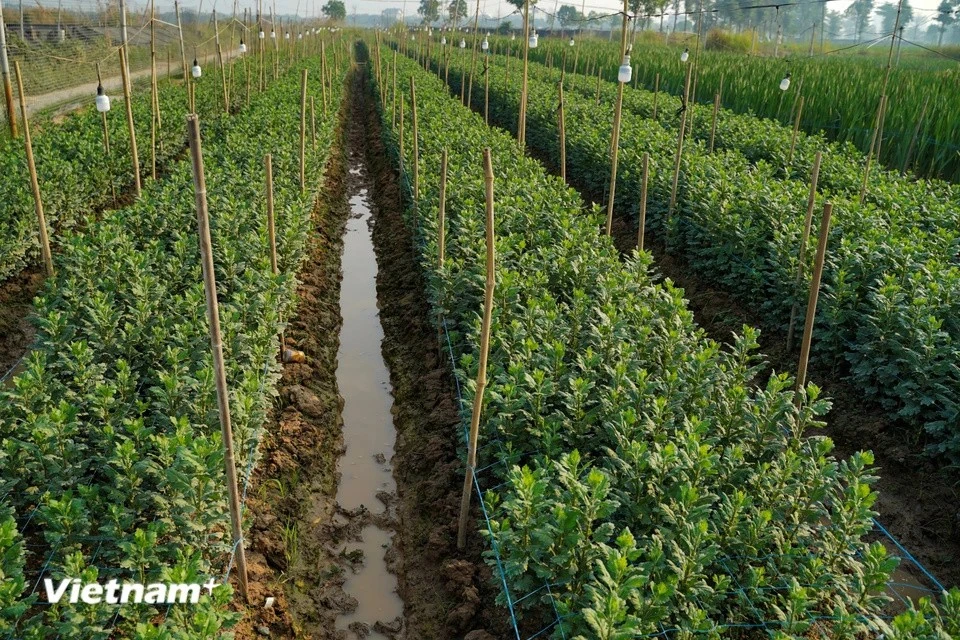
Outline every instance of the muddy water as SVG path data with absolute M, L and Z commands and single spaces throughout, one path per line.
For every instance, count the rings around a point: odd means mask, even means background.
M 395 433 L 392 416 L 393 397 L 388 370 L 381 354 L 381 342 L 384 336 L 378 313 L 376 285 L 377 264 L 370 230 L 369 183 L 362 166 L 353 166 L 349 201 L 351 212 L 344 239 L 340 300 L 342 323 L 338 355 L 337 382 L 343 401 L 343 433 L 346 451 L 338 463 L 340 478 L 336 500 L 344 510 L 353 511 L 363 507 L 372 512 L 374 522 L 387 520 L 386 506 L 382 497 L 395 494 L 395 484 L 389 462 L 393 455 Z M 391 542 L 391 532 L 371 523 L 363 529 L 361 541 L 348 543 L 343 549 L 344 553 L 362 552 L 363 560 L 354 573 L 349 573 L 343 590 L 358 601 L 355 612 L 338 617 L 337 628 L 345 631 L 360 622 L 370 628 L 370 638 L 386 638 L 372 630 L 377 621 L 388 623 L 402 615 L 403 607 L 397 592 L 397 579 L 387 569 L 385 554 Z

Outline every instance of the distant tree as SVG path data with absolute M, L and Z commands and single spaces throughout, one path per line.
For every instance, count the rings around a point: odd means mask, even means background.
M 828 11 L 826 17 L 826 23 L 825 27 L 826 33 L 830 38 L 838 38 L 841 34 L 843 22 L 843 17 L 841 13 L 837 11 Z
M 858 42 L 861 41 L 863 33 L 866 31 L 870 24 L 870 18 L 874 5 L 874 0 L 856 0 L 845 10 L 845 14 L 853 18 L 854 24 L 855 37 Z
M 452 0 L 447 7 L 449 18 L 454 27 L 458 26 L 464 18 L 468 10 L 466 0 Z
M 562 5 L 558 11 L 557 16 L 560 22 L 562 28 L 566 29 L 568 27 L 579 23 L 582 18 L 581 14 L 573 5 Z
M 322 13 L 334 22 L 342 22 L 346 17 L 346 8 L 343 0 L 329 0 L 322 8 Z
M 942 0 L 937 9 L 937 14 L 934 19 L 938 24 L 939 33 L 937 43 L 940 47 L 943 42 L 944 34 L 948 28 L 952 26 L 957 21 L 955 10 L 955 6 L 948 0 Z
M 892 33 L 896 27 L 897 17 L 897 4 L 889 2 L 880 6 L 878 10 L 881 21 L 881 29 L 883 33 Z M 907 0 L 904 0 L 901 11 L 899 23 L 899 27 L 905 27 L 910 23 L 913 17 L 913 9 Z
M 429 24 L 434 22 L 439 19 L 440 0 L 420 0 L 420 4 L 417 11 L 422 17 L 423 24 Z
M 504 20 L 497 26 L 497 33 L 502 35 L 506 35 L 511 33 L 513 28 L 511 22 L 508 20 Z

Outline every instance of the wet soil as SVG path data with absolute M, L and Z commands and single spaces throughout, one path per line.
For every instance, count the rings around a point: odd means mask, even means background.
M 355 637 L 428 640 L 491 640 L 508 637 L 496 607 L 490 574 L 481 557 L 486 543 L 476 534 L 463 553 L 456 550 L 456 526 L 463 469 L 457 455 L 458 418 L 450 368 L 438 354 L 437 331 L 428 317 L 426 291 L 402 217 L 396 177 L 386 158 L 377 116 L 362 66 L 351 74 L 349 95 L 342 118 L 343 137 L 327 168 L 324 191 L 316 210 L 310 257 L 300 275 L 299 308 L 286 333 L 286 345 L 306 352 L 305 363 L 285 365 L 276 413 L 247 504 L 254 519 L 248 541 L 251 570 L 250 604 L 236 633 L 238 640 L 262 637 L 340 640 Z M 346 402 L 338 385 L 338 354 L 343 336 L 341 273 L 344 232 L 351 215 L 349 197 L 364 188 L 373 213 L 372 237 L 377 261 L 376 290 L 384 341 L 370 334 L 365 349 L 383 355 L 393 393 L 392 420 L 396 438 L 391 459 L 388 447 L 372 459 L 380 474 L 391 467 L 397 490 L 376 492 L 376 501 L 347 499 L 338 504 L 339 491 L 350 472 L 350 448 L 344 440 Z M 403 603 L 403 616 L 373 622 L 357 613 L 369 605 L 365 588 L 354 583 L 370 566 L 370 547 L 382 548 L 385 569 L 396 576 L 397 592 Z M 262 607 L 267 596 L 276 598 L 270 610 Z M 342 473 L 337 462 L 346 453 Z M 383 599 L 383 585 L 373 600 Z M 373 576 L 384 575 L 376 566 Z
M 32 301 L 44 281 L 42 270 L 38 267 L 32 267 L 25 270 L 0 285 L 0 378 L 8 373 L 15 374 L 14 368 L 27 351 L 33 339 L 35 330 L 28 318 L 33 308 Z

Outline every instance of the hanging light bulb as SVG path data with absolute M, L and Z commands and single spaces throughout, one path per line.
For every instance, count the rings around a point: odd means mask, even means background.
M 517 34 L 513 33 L 511 35 L 511 41 L 515 41 L 516 39 L 516 35 Z
M 689 58 L 689 49 L 685 48 L 680 57 L 681 62 L 682 62 L 686 63 Z
M 628 54 L 624 56 L 624 58 L 618 70 L 618 81 L 625 84 L 630 82 L 632 78 L 632 67 L 630 61 L 630 55 Z
M 98 84 L 96 98 L 95 100 L 96 110 L 101 113 L 107 113 L 110 109 L 110 98 L 106 94 L 102 84 Z
M 303 36 L 303 33 L 298 33 L 298 40 L 302 40 Z
M 198 79 L 202 76 L 202 71 L 197 59 L 195 58 L 193 62 L 192 71 L 191 71 L 193 79 Z
M 791 73 L 787 72 L 780 82 L 779 87 L 781 91 L 786 91 L 789 89 L 791 81 Z
M 461 49 L 465 49 L 466 46 L 465 39 L 462 38 L 459 45 Z
M 290 35 L 289 31 L 285 33 L 285 39 L 289 40 L 290 39 Z
M 486 52 L 489 48 L 489 42 L 487 36 L 485 36 L 485 37 L 481 44 L 481 49 Z
M 271 39 L 276 39 L 276 34 L 275 30 L 272 29 L 270 35 Z
M 538 35 L 535 29 L 530 36 L 528 41 L 528 45 L 530 49 L 534 49 L 538 47 Z
M 240 40 L 239 47 L 239 51 L 241 54 L 246 53 L 247 49 L 247 47 L 242 38 Z
M 265 38 L 265 34 L 263 30 L 261 29 L 259 32 L 258 36 L 261 40 Z
M 442 36 L 441 41 L 441 45 L 445 46 L 447 44 L 447 40 L 445 36 Z
M 569 46 L 572 47 L 575 45 L 575 41 L 573 37 L 571 37 L 569 41 Z

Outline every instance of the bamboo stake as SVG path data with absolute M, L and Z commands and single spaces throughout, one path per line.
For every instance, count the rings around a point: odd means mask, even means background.
M 660 78 L 660 74 L 658 72 L 655 77 L 655 83 L 652 114 L 652 118 L 655 122 L 657 119 L 657 107 L 659 91 Z
M 832 204 L 828 202 L 824 205 L 820 229 L 820 233 L 811 282 L 806 317 L 796 384 L 797 395 L 795 400 L 799 406 L 800 401 L 799 391 L 805 386 L 814 323 L 828 237 L 832 210 Z
M 397 66 L 398 62 L 397 58 L 398 54 L 396 50 L 394 50 L 393 82 L 392 95 L 392 109 L 391 118 L 393 127 L 395 130 L 397 123 Z
M 878 133 L 885 109 L 887 100 L 885 93 L 881 98 L 875 120 L 875 124 L 872 137 L 871 142 L 866 161 L 861 188 L 859 195 L 858 202 L 862 204 L 866 195 L 868 183 L 874 151 L 876 146 Z
M 709 145 L 709 151 L 711 154 L 714 150 L 715 134 L 716 132 L 717 120 L 720 102 L 720 94 L 716 92 L 715 96 L 713 112 Z
M 317 149 L 316 127 L 315 106 L 315 101 L 314 96 L 310 95 L 310 108 L 311 128 L 311 132 L 312 148 L 315 153 Z
M 307 73 L 307 69 L 303 69 L 301 73 L 301 98 L 300 121 L 300 182 L 301 194 L 305 193 L 306 189 L 306 149 L 305 145 L 306 135 Z
M 441 164 L 441 172 L 439 196 L 439 209 L 438 230 L 439 238 L 438 249 L 439 253 L 438 262 L 438 267 L 442 270 L 445 258 L 445 217 L 446 195 L 447 170 L 448 162 L 448 153 L 445 146 L 442 151 Z
M 475 15 L 474 30 L 472 48 L 472 56 L 470 73 L 469 84 L 465 105 L 468 106 L 471 104 L 472 96 L 472 89 L 476 66 L 476 62 L 478 43 L 478 25 L 480 5 L 480 0 L 477 0 L 477 3 Z
M 680 125 L 678 133 L 678 140 L 677 149 L 675 157 L 671 194 L 668 210 L 667 219 L 668 227 L 676 202 L 677 192 L 685 129 L 688 106 L 688 99 L 692 66 L 688 65 L 685 84 L 685 90 Z
M 221 79 L 224 110 L 224 114 L 229 114 L 229 97 L 225 69 L 221 46 L 218 42 L 216 46 L 217 55 L 219 66 Z
M 139 199 L 141 195 L 141 190 L 140 169 L 132 107 L 132 101 L 130 93 L 130 84 L 127 69 L 125 49 L 122 46 L 119 50 L 122 79 L 124 90 L 125 107 L 131 146 L 131 156 L 134 180 L 135 199 Z
M 607 210 L 606 231 L 607 236 L 611 236 L 612 232 L 613 213 L 615 199 L 618 159 L 619 143 L 621 124 L 624 82 L 617 82 L 618 89 L 611 140 L 611 168 L 609 188 L 609 197 Z M 621 61 L 626 57 L 626 51 L 628 0 L 624 0 L 622 24 L 620 55 Z M 598 72 L 598 100 L 599 98 L 599 83 L 600 75 Z
M 521 149 L 525 148 L 526 112 L 528 88 L 529 48 L 529 31 L 530 27 L 529 18 L 529 7 L 531 0 L 524 1 L 524 32 L 523 36 L 524 40 L 523 45 L 524 54 L 523 59 L 523 75 L 521 93 L 521 101 L 519 111 L 518 134 L 518 142 Z
M 2 5 L 2 0 L 0 0 L 0 76 L 3 84 L 6 110 L 9 130 L 12 138 L 18 137 L 17 123 L 15 110 L 15 106 L 10 75 L 9 62 L 6 41 L 5 26 L 2 17 L 3 12 Z
M 561 179 L 566 183 L 566 155 L 565 132 L 565 113 L 564 104 L 563 81 L 559 83 L 559 135 L 560 159 L 560 167 Z
M 411 75 L 410 80 L 411 104 L 411 117 L 413 141 L 413 186 L 414 210 L 416 211 L 419 198 L 419 151 L 418 128 L 417 108 L 415 78 Z M 419 222 L 415 218 L 415 225 Z
M 485 79 L 484 102 L 484 114 L 485 124 L 489 126 L 489 57 L 485 55 L 484 62 L 484 75 Z
M 596 93 L 595 98 L 595 102 L 598 107 L 600 104 L 601 82 L 602 80 L 602 69 L 598 65 L 597 74 Z
M 25 95 L 19 61 L 15 61 L 14 65 L 23 125 L 23 134 L 25 151 L 38 223 L 41 250 L 47 276 L 51 278 L 55 274 L 47 229 L 33 150 Z
M 184 81 L 185 83 L 189 83 L 189 75 L 185 53 L 185 46 L 180 12 L 180 8 L 178 0 L 175 0 L 174 4 L 177 21 L 177 25 L 181 57 L 181 62 Z
M 803 96 L 800 96 L 792 133 L 791 145 L 787 163 L 788 167 L 792 165 L 792 160 L 794 155 L 799 129 L 804 104 L 804 100 Z
M 489 349 L 495 279 L 494 269 L 495 253 L 493 175 L 491 153 L 487 147 L 484 151 L 484 168 L 486 203 L 486 277 L 484 307 L 482 323 L 479 367 L 473 404 L 468 446 L 468 454 L 458 527 L 458 549 L 464 549 L 466 542 L 467 529 L 477 456 L 477 445 L 484 392 L 486 387 L 486 372 Z
M 248 596 L 247 573 L 234 449 L 229 400 L 222 346 L 217 294 L 211 242 L 199 124 L 197 116 L 193 114 L 187 116 L 188 136 L 192 162 L 199 235 L 207 313 L 209 325 L 222 438 L 224 449 L 226 477 L 228 487 L 233 541 L 236 549 L 236 559 L 241 597 L 246 601 Z
M 798 268 L 796 282 L 798 290 L 802 284 L 805 263 L 806 247 L 811 229 L 819 174 L 822 157 L 822 152 L 818 151 L 816 154 L 811 175 L 811 179 L 803 230 L 798 255 Z M 788 353 L 792 348 L 796 316 L 798 312 L 798 303 L 793 303 L 788 330 L 786 346 Z
M 266 200 L 269 248 L 270 254 L 271 270 L 274 275 L 278 275 L 278 265 L 275 230 L 274 195 L 273 183 L 272 154 L 267 153 L 264 158 L 266 181 Z
M 638 242 L 638 250 L 643 252 L 644 246 L 645 224 L 647 201 L 647 196 L 649 169 L 649 153 L 644 152 L 642 159 L 642 173 L 641 196 L 639 211 Z

